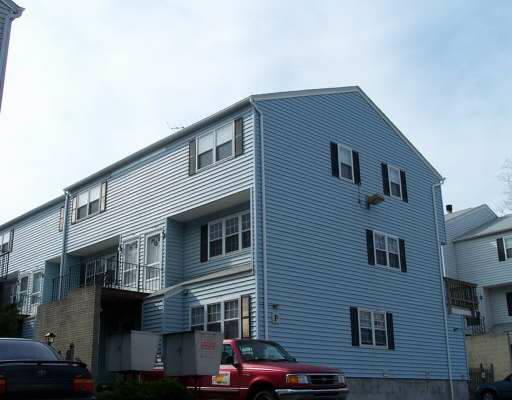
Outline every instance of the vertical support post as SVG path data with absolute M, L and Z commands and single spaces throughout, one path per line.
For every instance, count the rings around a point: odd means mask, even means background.
M 138 263 L 137 272 L 137 292 L 140 292 L 141 276 L 141 269 L 140 262 Z

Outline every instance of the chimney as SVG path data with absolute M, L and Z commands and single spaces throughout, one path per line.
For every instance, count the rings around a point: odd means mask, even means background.
M 452 213 L 453 211 L 453 205 L 451 204 L 447 204 L 446 206 L 446 210 L 448 213 Z

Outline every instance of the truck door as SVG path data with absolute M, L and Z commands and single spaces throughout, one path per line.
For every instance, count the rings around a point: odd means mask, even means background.
M 239 398 L 239 370 L 233 365 L 235 359 L 233 349 L 231 344 L 224 344 L 219 372 L 217 375 L 211 377 L 210 388 L 208 395 L 208 398 L 215 398 L 230 399 L 234 400 Z

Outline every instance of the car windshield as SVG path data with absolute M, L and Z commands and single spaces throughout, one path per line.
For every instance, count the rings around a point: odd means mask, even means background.
M 237 341 L 239 350 L 244 361 L 280 361 L 295 362 L 295 359 L 289 354 L 278 344 L 274 342 L 251 340 L 243 340 L 238 342 Z
M 6 340 L 2 339 L 0 342 L 0 361 L 13 360 L 22 360 L 53 361 L 59 360 L 57 353 L 46 345 L 37 341 L 19 340 Z

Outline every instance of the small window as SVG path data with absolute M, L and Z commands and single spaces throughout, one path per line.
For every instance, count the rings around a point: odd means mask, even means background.
M 390 190 L 390 194 L 395 197 L 402 199 L 402 187 L 401 180 L 400 169 L 396 168 L 397 167 L 388 166 L 389 176 Z
M 351 149 L 341 144 L 337 146 L 339 150 L 340 170 L 340 176 L 351 181 L 354 181 L 353 158 L 353 153 Z
M 218 332 L 223 332 L 225 338 L 240 338 L 240 303 L 238 299 L 221 302 L 198 306 L 195 306 L 190 309 L 190 330 L 202 330 Z
M 234 355 L 233 351 L 232 346 L 228 344 L 224 344 L 223 346 L 223 350 L 221 358 L 221 364 L 225 365 L 234 363 Z
M 505 251 L 507 259 L 512 259 L 512 236 L 510 236 L 504 238 L 504 243 Z
M 7 231 L 2 234 L 0 234 L 0 252 L 2 253 L 6 253 L 10 251 L 10 241 L 11 233 L 8 231 Z
M 360 340 L 360 346 L 370 346 L 387 348 L 388 344 L 386 320 L 386 314 L 383 312 L 375 312 L 359 309 L 359 316 Z
M 199 306 L 197 307 L 193 307 L 191 310 L 191 329 L 192 331 L 199 330 L 204 330 L 204 308 L 203 306 Z
M 225 255 L 244 249 L 251 247 L 251 228 L 250 213 L 244 213 L 227 217 L 223 219 L 209 223 L 208 234 L 208 249 L 210 258 Z
M 59 226 L 58 228 L 59 232 L 63 231 L 64 223 L 64 207 L 61 207 L 59 213 Z
M 386 266 L 390 267 L 394 269 L 400 269 L 400 263 L 399 242 L 398 238 L 378 232 L 374 232 L 375 254 L 375 260 L 377 265 Z
M 234 133 L 234 126 L 233 121 L 227 124 L 218 128 L 213 131 L 201 136 L 197 138 L 197 158 L 196 163 L 198 171 L 199 170 L 222 160 L 230 157 L 233 155 Z
M 78 194 L 77 198 L 77 202 L 76 219 L 78 220 L 83 219 L 91 215 L 97 214 L 100 210 L 101 185 L 97 185 L 89 190 Z

